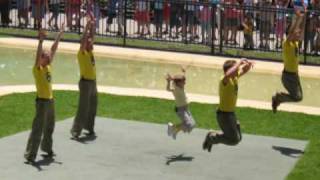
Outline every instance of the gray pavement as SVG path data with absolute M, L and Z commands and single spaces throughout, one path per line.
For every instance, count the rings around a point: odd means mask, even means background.
M 277 180 L 284 179 L 293 168 L 298 159 L 302 155 L 307 142 L 295 140 L 249 135 L 244 135 L 243 140 L 239 145 L 234 147 L 222 145 L 214 146 L 211 153 L 205 152 L 200 148 L 207 130 L 196 129 L 190 134 L 179 134 L 176 141 L 166 135 L 166 126 L 162 125 L 120 120 L 115 120 L 103 118 L 97 118 L 96 126 L 97 138 L 85 138 L 78 142 L 70 139 L 69 129 L 72 123 L 71 119 L 57 123 L 54 135 L 54 149 L 57 154 L 54 160 L 44 159 L 39 155 L 35 166 L 24 164 L 23 154 L 29 132 L 25 132 L 0 139 L 0 180 L 43 180 L 70 180 L 74 179 L 97 180 L 182 180 L 200 180 L 204 179 L 225 180 Z

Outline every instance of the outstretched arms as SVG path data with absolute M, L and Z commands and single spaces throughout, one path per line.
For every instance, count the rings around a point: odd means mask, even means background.
M 245 74 L 253 67 L 253 63 L 249 61 L 246 59 L 240 59 L 242 60 L 238 62 L 234 65 L 226 72 L 224 77 L 223 80 L 224 85 L 226 85 L 228 83 L 228 79 L 237 76 L 239 73 L 239 76 L 241 76 Z
M 43 30 L 39 30 L 39 36 L 38 34 L 39 38 L 39 41 L 37 51 L 36 57 L 35 66 L 39 67 L 40 65 L 40 60 L 43 49 L 43 41 L 46 36 L 46 32 Z
M 168 73 L 166 76 L 167 83 L 166 90 L 172 92 L 173 90 L 171 87 L 171 81 L 173 80 L 172 76 Z
M 50 57 L 50 61 L 54 60 L 53 59 L 53 55 L 54 56 L 58 47 L 58 45 L 64 32 L 65 24 L 63 23 L 61 28 L 60 31 L 56 37 L 55 41 L 51 48 Z
M 87 23 L 85 27 L 85 31 L 84 29 L 83 35 L 80 42 L 80 50 L 83 51 L 84 51 L 87 43 L 88 43 L 88 39 L 94 40 L 94 36 L 95 30 L 94 32 L 95 25 L 95 21 L 94 17 L 92 13 L 88 13 L 87 18 Z
M 301 37 L 302 27 L 303 23 L 304 24 L 305 15 L 304 13 L 300 11 L 300 13 L 298 13 L 295 19 L 295 21 L 294 21 L 289 29 L 287 40 L 289 41 L 293 41 L 299 38 L 300 37 L 295 37 L 300 34 Z
M 249 61 L 246 59 L 242 60 L 245 61 L 245 62 L 242 67 L 241 69 L 240 76 L 241 76 L 247 73 L 248 71 L 249 73 L 249 70 L 253 68 L 254 64 L 254 63 Z

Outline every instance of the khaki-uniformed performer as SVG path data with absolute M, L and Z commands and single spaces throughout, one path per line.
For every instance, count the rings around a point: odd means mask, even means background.
M 298 59 L 299 53 L 299 41 L 302 39 L 303 31 L 301 27 L 304 23 L 304 15 L 299 13 L 299 16 L 290 28 L 287 38 L 283 43 L 283 56 L 284 68 L 282 74 L 282 83 L 288 92 L 289 93 L 283 92 L 277 92 L 272 98 L 272 109 L 275 114 L 279 105 L 284 102 L 300 102 L 303 98 L 303 94 L 298 73 L 299 57 Z
M 239 121 L 238 123 L 235 113 L 238 91 L 238 79 L 243 75 L 247 73 L 253 66 L 253 64 L 245 59 L 244 59 L 237 63 L 237 62 L 233 60 L 229 60 L 225 62 L 223 66 L 224 74 L 220 81 L 219 86 L 219 96 L 220 100 L 218 108 L 216 113 L 217 115 L 217 120 L 222 132 L 217 133 L 212 131 L 209 131 L 204 141 L 203 145 L 203 149 L 210 152 L 213 144 L 222 143 L 228 145 L 237 145 L 241 140 L 242 138 Z
M 63 34 L 64 28 L 64 23 L 61 29 L 57 36 L 53 45 L 52 46 L 50 51 L 45 51 L 42 47 L 44 38 L 46 37 L 45 31 L 41 30 L 39 32 L 39 42 L 36 56 L 36 60 L 35 64 L 33 68 L 33 73 L 35 81 L 37 91 L 36 104 L 36 114 L 32 126 L 32 130 L 29 137 L 27 144 L 26 150 L 24 156 L 28 163 L 34 163 L 41 142 L 41 150 L 47 153 L 46 156 L 50 157 L 54 156 L 52 148 L 52 135 L 54 130 L 55 122 L 54 102 L 51 83 L 51 64 L 56 51 L 58 47 L 58 44 Z
M 97 106 L 97 95 L 96 76 L 96 72 L 95 61 L 93 53 L 94 34 L 95 24 L 95 20 L 92 14 L 87 16 L 88 21 L 85 28 L 83 36 L 81 40 L 80 48 L 77 55 L 80 71 L 79 92 L 80 90 L 79 103 L 77 113 L 75 118 L 73 124 L 71 131 L 72 139 L 78 140 L 78 139 L 81 134 L 82 128 L 88 131 L 87 136 L 95 136 L 94 126 Z

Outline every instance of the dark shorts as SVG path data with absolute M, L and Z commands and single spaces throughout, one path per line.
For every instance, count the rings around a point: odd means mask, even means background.
M 57 18 L 59 14 L 60 6 L 59 4 L 54 4 L 50 7 L 52 7 L 52 16 L 56 18 Z
M 186 16 L 187 20 L 187 25 L 190 26 L 194 25 L 195 23 L 195 15 L 194 11 L 188 11 L 186 12 L 187 14 L 187 18 Z
M 237 18 L 229 18 L 225 20 L 225 27 L 233 27 L 238 26 L 239 23 Z
M 177 13 L 179 12 L 177 11 L 170 11 L 170 15 L 171 13 L 170 18 L 170 27 L 177 26 L 179 25 L 179 18 Z
M 155 9 L 154 12 L 154 22 L 156 26 L 161 26 L 163 22 L 163 10 L 159 10 Z
M 112 24 L 113 22 L 113 20 L 116 16 L 116 12 L 112 11 L 109 11 L 107 14 L 107 18 L 108 16 L 107 20 L 107 24 Z
M 272 28 L 272 24 L 268 21 L 261 21 L 260 26 L 260 30 L 263 35 L 269 35 L 271 32 Z

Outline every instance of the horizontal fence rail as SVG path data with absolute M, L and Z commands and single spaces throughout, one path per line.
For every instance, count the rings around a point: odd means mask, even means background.
M 77 40 L 77 36 L 71 36 L 81 34 L 86 23 L 86 12 L 92 12 L 96 19 L 96 27 L 97 41 L 102 44 L 159 49 L 217 55 L 236 56 L 256 58 L 281 60 L 282 43 L 286 37 L 291 24 L 296 17 L 296 7 L 288 8 L 283 5 L 263 2 L 249 6 L 237 3 L 237 1 L 228 0 L 221 4 L 206 0 L 189 0 L 183 1 L 159 0 L 89 0 L 93 2 L 89 4 L 79 0 L 2 0 L 0 4 L 0 22 L 1 28 L 0 33 L 24 36 L 36 36 L 35 30 L 40 28 L 55 32 L 60 28 L 62 23 L 66 23 L 66 30 L 71 35 L 65 39 Z M 304 37 L 300 45 L 300 59 L 307 64 L 320 64 L 318 56 L 320 52 L 320 6 L 309 6 L 303 27 Z

